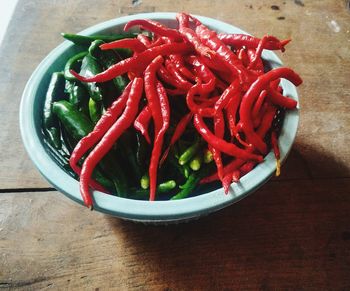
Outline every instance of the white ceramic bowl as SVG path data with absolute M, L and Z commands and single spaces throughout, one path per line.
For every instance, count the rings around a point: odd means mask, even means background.
M 238 201 L 254 191 L 265 183 L 275 171 L 275 160 L 273 154 L 269 153 L 263 162 L 242 178 L 239 185 L 233 185 L 228 195 L 225 195 L 222 189 L 220 189 L 197 196 L 181 200 L 149 202 L 116 197 L 96 191 L 93 192 L 95 210 L 125 219 L 150 223 L 167 223 L 184 221 L 202 216 L 221 209 Z M 45 148 L 41 131 L 41 112 L 51 73 L 62 70 L 68 57 L 74 54 L 75 50 L 70 42 L 64 41 L 49 54 L 39 65 L 33 73 L 28 82 L 23 93 L 20 108 L 20 125 L 23 142 L 30 157 L 43 176 L 57 189 L 71 199 L 82 204 L 82 200 L 79 190 L 79 183 L 60 168 L 51 157 Z M 153 19 L 172 27 L 176 27 L 175 13 L 146 13 L 122 17 L 98 24 L 79 33 L 83 35 L 88 35 L 117 32 L 121 32 L 126 22 L 135 19 Z M 286 112 L 279 140 L 282 162 L 286 158 L 291 148 L 296 135 L 299 116 L 299 109 Z M 218 32 L 235 33 L 247 33 L 240 29 L 224 22 L 206 17 L 197 16 L 203 23 Z M 283 80 L 282 85 L 285 93 L 298 101 L 297 89 L 289 81 Z M 264 51 L 263 58 L 269 62 L 272 67 L 278 67 L 283 64 L 275 54 L 269 51 Z

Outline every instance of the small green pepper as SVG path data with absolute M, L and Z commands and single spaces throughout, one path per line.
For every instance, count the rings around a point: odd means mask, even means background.
M 68 134 L 72 136 L 72 138 L 78 141 L 89 133 L 93 130 L 93 125 L 89 118 L 83 113 L 79 111 L 70 103 L 67 101 L 64 100 L 53 103 L 53 111 L 62 123 Z
M 116 51 L 112 50 L 108 50 L 104 51 L 100 49 L 100 45 L 104 43 L 106 43 L 101 40 L 97 40 L 93 42 L 92 42 L 89 48 L 89 54 L 97 60 L 102 66 L 104 70 L 105 70 L 114 65 L 122 60 L 121 56 Z M 113 79 L 114 84 L 117 89 L 116 96 L 120 95 L 124 90 L 128 83 L 128 78 L 125 76 L 121 75 Z
M 91 120 L 95 125 L 101 117 L 102 113 L 102 106 L 101 102 L 97 102 L 90 98 L 89 101 L 89 115 Z
M 198 151 L 201 143 L 200 142 L 198 139 L 194 144 L 187 148 L 180 156 L 178 161 L 180 165 L 184 165 L 192 159 Z
M 60 149 L 61 147 L 60 130 L 58 120 L 52 110 L 52 103 L 65 98 L 64 90 L 64 86 L 65 82 L 63 74 L 59 72 L 56 72 L 52 74 L 48 89 L 46 95 L 45 101 L 43 109 L 43 130 L 46 137 L 49 143 L 56 149 Z
M 176 187 L 176 182 L 173 180 L 169 180 L 162 183 L 157 186 L 157 193 L 160 194 L 166 193 L 171 191 L 172 190 Z M 131 189 L 130 192 L 132 193 L 131 198 L 140 199 L 144 199 L 148 197 L 149 195 L 149 190 L 145 189 Z
M 87 52 L 86 51 L 77 54 L 73 56 L 67 61 L 65 66 L 64 69 L 64 76 L 66 79 L 71 81 L 76 79 L 70 72 L 72 69 L 76 71 L 78 71 L 79 70 L 81 65 L 81 61 L 87 54 Z
M 101 65 L 90 55 L 88 54 L 83 58 L 80 73 L 83 76 L 88 77 L 93 76 L 97 74 L 102 72 L 102 68 Z M 88 91 L 91 98 L 95 101 L 102 101 L 103 97 L 101 88 L 94 82 L 85 82 L 87 83 L 83 83 L 86 87 Z
M 91 42 L 95 41 L 96 40 L 101 40 L 105 42 L 110 42 L 121 39 L 126 38 L 132 38 L 137 36 L 137 34 L 131 33 L 127 33 L 108 35 L 96 35 L 86 36 L 75 34 L 61 33 L 62 36 L 66 39 L 74 43 L 74 44 L 86 46 L 90 46 Z

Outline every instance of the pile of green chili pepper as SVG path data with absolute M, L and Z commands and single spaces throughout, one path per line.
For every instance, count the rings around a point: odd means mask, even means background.
M 287 68 L 269 69 L 261 57 L 263 49 L 284 51 L 286 45 L 290 40 L 281 41 L 272 36 L 265 36 L 261 39 L 241 34 L 219 34 L 211 30 L 190 14 L 180 13 L 177 17 L 178 29 L 173 29 L 151 20 L 133 20 L 127 23 L 124 30 L 137 26 L 148 33 L 86 36 L 63 34 L 63 37 L 73 42 L 80 52 L 68 59 L 63 72 L 53 72 L 47 92 L 43 112 L 43 131 L 48 149 L 57 162 L 73 176 L 79 179 L 81 194 L 86 206 L 92 208 L 93 204 L 90 188 L 127 198 L 138 199 L 181 199 L 197 193 L 201 185 L 219 181 L 227 194 L 231 182 L 238 183 L 241 177 L 253 169 L 272 148 L 275 155 L 277 166 L 276 176 L 280 171 L 278 136 L 284 110 L 296 108 L 296 101 L 283 95 L 280 80 L 285 77 L 297 86 L 303 82 L 295 72 Z

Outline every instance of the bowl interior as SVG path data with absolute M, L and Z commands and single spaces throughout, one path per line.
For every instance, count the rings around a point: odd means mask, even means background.
M 160 201 L 150 202 L 121 198 L 94 191 L 94 201 L 96 210 L 126 219 L 147 222 L 171 222 L 190 219 L 218 210 L 241 199 L 259 187 L 271 177 L 275 170 L 275 160 L 271 152 L 265 158 L 264 162 L 260 164 L 253 170 L 242 178 L 240 183 L 232 186 L 228 195 L 224 195 L 221 188 L 201 195 L 175 201 Z M 23 142 L 30 157 L 43 176 L 57 189 L 70 198 L 82 204 L 82 200 L 80 196 L 78 181 L 73 178 L 56 164 L 48 152 L 41 133 L 41 114 L 46 92 L 50 79 L 51 73 L 62 70 L 68 58 L 78 52 L 79 48 L 66 41 L 56 48 L 44 59 L 33 73 L 27 84 L 22 97 L 20 111 L 20 125 Z M 130 20 L 143 18 L 157 20 L 171 27 L 176 27 L 175 13 L 147 13 L 123 17 L 102 23 L 89 28 L 80 33 L 84 35 L 103 34 L 109 34 L 123 31 L 124 24 Z M 286 112 L 279 140 L 282 163 L 288 154 L 295 138 L 299 115 L 299 108 L 295 110 Z M 203 23 L 218 32 L 237 33 L 246 33 L 238 28 L 214 19 L 198 16 Z M 263 51 L 263 58 L 274 68 L 282 65 L 280 59 L 273 53 L 269 51 Z M 283 80 L 282 84 L 285 94 L 298 101 L 296 87 L 287 80 Z

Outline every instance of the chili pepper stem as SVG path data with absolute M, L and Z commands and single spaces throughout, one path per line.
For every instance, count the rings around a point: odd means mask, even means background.
M 280 176 L 281 172 L 281 163 L 279 158 L 277 158 L 276 161 L 276 174 L 275 172 L 276 177 Z

